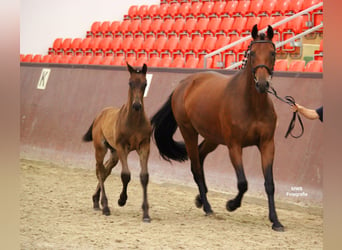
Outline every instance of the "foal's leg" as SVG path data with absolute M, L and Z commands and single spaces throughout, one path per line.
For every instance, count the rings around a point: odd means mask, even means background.
M 149 206 L 147 198 L 147 187 L 149 179 L 148 167 L 147 163 L 148 163 L 149 154 L 150 150 L 150 141 L 148 138 L 148 140 L 141 143 L 138 152 L 140 159 L 141 170 L 140 175 L 140 179 L 143 190 L 143 201 L 142 205 L 143 213 L 143 221 L 146 222 L 150 222 L 150 218 L 148 210 L 149 210 Z
M 122 146 L 119 146 L 117 150 L 120 161 L 122 166 L 121 177 L 123 188 L 118 201 L 118 205 L 120 206 L 124 206 L 126 203 L 128 197 L 127 194 L 127 186 L 131 179 L 131 174 L 128 167 L 127 157 L 129 152 L 127 148 Z
M 216 149 L 218 145 L 213 143 L 208 142 L 207 140 L 203 140 L 201 144 L 199 146 L 199 156 L 201 171 L 203 176 L 205 189 L 206 194 L 208 191 L 205 180 L 203 167 L 204 163 L 204 160 L 208 154 Z M 197 195 L 195 202 L 196 202 L 196 205 L 199 209 L 203 204 L 200 195 Z
M 96 150 L 95 154 L 96 162 L 96 173 L 101 191 L 101 202 L 103 214 L 108 215 L 110 215 L 110 210 L 109 210 L 107 197 L 105 192 L 104 183 L 106 174 L 106 170 L 103 164 L 103 160 L 105 156 L 107 149 L 102 147 L 97 147 Z M 96 206 L 94 202 L 94 207 Z
M 118 161 L 117 151 L 113 151 L 110 156 L 110 159 L 107 160 L 104 166 L 105 166 L 105 170 L 104 183 L 106 179 L 109 175 L 110 175 L 113 168 L 114 167 L 115 167 Z M 93 196 L 93 199 L 94 209 L 99 209 L 100 207 L 99 208 L 100 191 L 101 193 L 100 183 L 98 183 L 97 188 Z
M 191 170 L 195 181 L 198 186 L 200 199 L 197 198 L 197 201 L 201 201 L 203 205 L 203 209 L 207 215 L 212 214 L 213 212 L 209 203 L 207 199 L 206 192 L 207 194 L 207 188 L 205 184 L 204 175 L 203 169 L 201 168 L 200 157 L 199 159 L 198 138 L 198 133 L 192 128 L 186 128 L 182 126 L 183 127 L 179 127 L 185 142 L 187 152 L 191 162 Z
M 241 206 L 241 201 L 245 192 L 246 192 L 248 188 L 248 184 L 245 175 L 242 162 L 242 147 L 237 145 L 230 148 L 229 147 L 229 152 L 230 158 L 235 170 L 237 178 L 237 182 L 238 192 L 237 196 L 233 199 L 228 201 L 226 205 L 227 210 L 229 211 L 233 211 L 237 209 L 237 208 Z
M 273 140 L 268 142 L 263 143 L 260 147 L 260 151 L 261 155 L 263 172 L 265 180 L 265 190 L 267 194 L 268 198 L 269 212 L 269 218 L 272 223 L 273 223 L 272 228 L 273 230 L 278 231 L 284 231 L 284 226 L 279 222 L 275 208 L 274 195 L 274 191 L 273 170 L 274 148 L 274 142 Z

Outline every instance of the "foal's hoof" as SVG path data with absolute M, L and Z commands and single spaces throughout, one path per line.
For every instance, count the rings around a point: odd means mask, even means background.
M 144 217 L 143 220 L 144 223 L 150 223 L 151 221 L 150 217 Z
M 126 200 L 124 200 L 120 198 L 119 200 L 118 198 L 118 205 L 122 207 L 123 206 L 126 204 Z
M 239 206 L 236 206 L 235 202 L 233 201 L 235 200 L 231 200 L 227 202 L 226 205 L 226 209 L 230 212 L 231 212 L 237 209 Z
M 278 222 L 279 223 L 275 223 L 272 225 L 272 229 L 275 231 L 280 232 L 284 232 L 285 230 L 284 231 L 284 226 Z
M 97 211 L 101 209 L 100 208 L 98 204 L 94 204 L 93 209 Z
M 110 214 L 110 209 L 107 207 L 105 207 L 105 209 L 104 207 L 102 211 L 103 215 L 109 216 Z
M 195 199 L 195 204 L 197 208 L 201 208 L 203 205 L 202 201 L 200 197 L 200 195 L 197 195 Z

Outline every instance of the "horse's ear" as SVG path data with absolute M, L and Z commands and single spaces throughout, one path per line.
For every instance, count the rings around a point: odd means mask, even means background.
M 257 24 L 255 24 L 252 29 L 252 33 L 250 34 L 252 34 L 252 38 L 255 40 L 258 36 L 258 31 Z
M 129 66 L 128 62 L 126 62 L 128 70 L 130 73 L 131 74 L 136 71 L 134 69 L 130 64 Z
M 267 34 L 268 39 L 271 40 L 273 39 L 274 33 L 272 26 L 268 25 Z
M 144 62 L 144 64 L 142 68 L 142 73 L 145 74 L 146 74 L 147 70 L 147 66 Z

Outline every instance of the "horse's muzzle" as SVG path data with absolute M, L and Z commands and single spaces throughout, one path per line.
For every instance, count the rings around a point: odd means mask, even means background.
M 142 108 L 142 104 L 139 102 L 133 102 L 132 106 L 135 111 L 140 111 Z
M 268 91 L 269 87 L 270 86 L 269 81 L 263 80 L 265 81 L 257 81 L 256 79 L 255 84 L 255 86 L 258 92 L 261 93 L 266 93 Z

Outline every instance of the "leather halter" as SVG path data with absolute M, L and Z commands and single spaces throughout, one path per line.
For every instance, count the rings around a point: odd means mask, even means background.
M 268 72 L 271 77 L 273 76 L 273 73 L 274 65 L 273 63 L 271 70 L 267 65 L 263 64 L 260 64 L 252 68 L 252 72 L 255 77 L 256 70 L 259 68 L 265 68 Z M 276 51 L 276 50 L 275 46 L 273 42 L 269 40 L 252 40 L 250 44 L 250 49 L 252 45 L 256 43 L 268 43 L 272 44 L 275 51 Z

